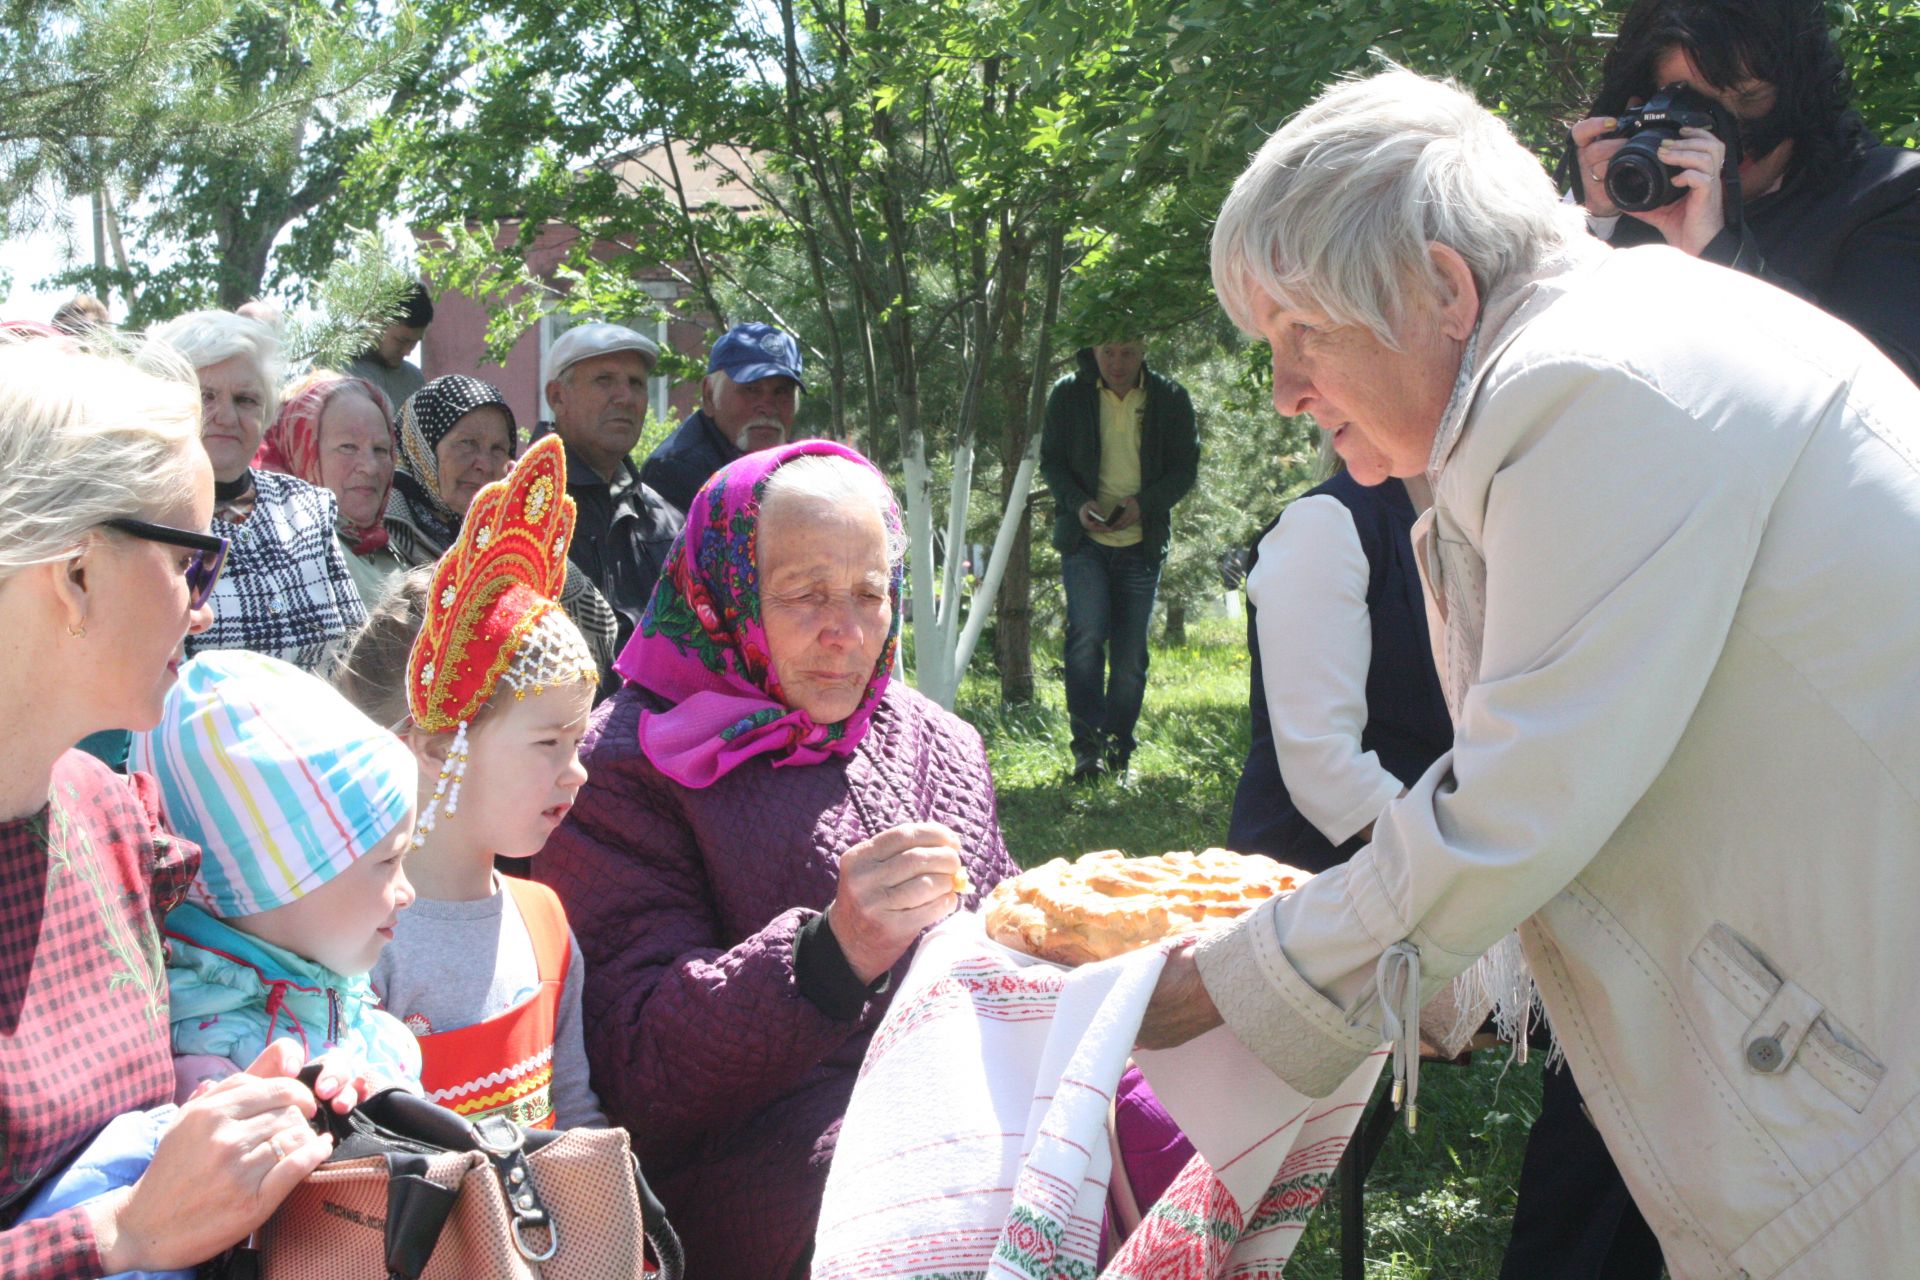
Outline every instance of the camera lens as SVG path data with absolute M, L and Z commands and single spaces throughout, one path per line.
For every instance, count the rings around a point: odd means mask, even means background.
M 1657 165 L 1649 165 L 1642 157 L 1627 157 L 1624 162 L 1617 160 L 1609 165 L 1606 176 L 1606 190 L 1609 198 L 1616 207 L 1628 211 L 1643 211 L 1657 207 L 1666 202 L 1661 199 L 1661 187 L 1665 186 L 1665 176 Z
M 1682 197 L 1685 189 L 1673 185 L 1670 179 L 1681 171 L 1677 168 L 1663 164 L 1658 158 L 1658 147 L 1665 138 L 1677 136 L 1677 131 L 1663 128 L 1647 128 L 1636 134 L 1609 160 L 1605 180 L 1606 193 L 1614 205 L 1624 211 L 1640 212 L 1664 206 Z

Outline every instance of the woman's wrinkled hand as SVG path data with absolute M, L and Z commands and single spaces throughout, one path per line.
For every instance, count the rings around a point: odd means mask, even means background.
M 269 1045 L 246 1071 L 207 1085 L 181 1109 L 145 1173 L 130 1187 L 88 1203 L 104 1272 L 176 1270 L 193 1267 L 249 1236 L 332 1150 L 332 1139 L 315 1133 L 307 1122 L 317 1108 L 311 1092 L 293 1077 L 302 1064 L 299 1047 L 285 1040 Z
M 961 868 L 959 835 L 937 822 L 898 825 L 847 850 L 840 859 L 837 892 L 826 912 L 828 925 L 853 971 L 862 983 L 871 983 L 891 968 L 925 928 L 942 920 L 957 908 Z
M 1186 941 L 1170 953 L 1151 997 L 1136 1039 L 1137 1048 L 1148 1050 L 1175 1048 L 1223 1024 L 1223 1019 L 1203 983 L 1197 963 L 1195 942 Z

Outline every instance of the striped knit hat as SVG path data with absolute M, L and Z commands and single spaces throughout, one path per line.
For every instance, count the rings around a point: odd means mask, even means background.
M 324 884 L 389 835 L 416 801 L 417 769 L 411 750 L 394 735 L 374 723 L 325 682 L 277 659 L 235 649 L 206 652 L 183 665 L 155 730 L 135 736 L 128 769 L 152 774 L 161 786 L 164 819 L 171 830 L 201 846 L 204 856 L 189 896 L 213 914 L 226 919 L 287 905 Z

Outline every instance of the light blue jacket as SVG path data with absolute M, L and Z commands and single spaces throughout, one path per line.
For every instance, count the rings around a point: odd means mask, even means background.
M 94 1200 L 108 1193 L 135 1184 L 151 1163 L 160 1141 L 177 1116 L 178 1108 L 171 1103 L 147 1110 L 125 1113 L 110 1121 L 98 1136 L 62 1171 L 45 1180 L 21 1213 L 17 1221 L 40 1219 Z M 162 1271 L 130 1271 L 117 1273 L 106 1280 L 195 1280 L 195 1268 Z
M 244 1069 L 273 1039 L 290 1038 L 301 1044 L 309 1059 L 339 1045 L 354 1050 L 379 1077 L 418 1091 L 422 1056 L 413 1034 L 398 1019 L 376 1007 L 376 998 L 365 975 L 347 978 L 319 964 L 232 927 L 191 903 L 176 907 L 167 917 L 165 931 L 169 954 L 168 977 L 174 1055 L 207 1054 L 225 1057 Z

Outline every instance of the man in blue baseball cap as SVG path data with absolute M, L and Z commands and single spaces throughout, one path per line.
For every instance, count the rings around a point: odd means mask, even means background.
M 718 469 L 742 455 L 784 443 L 796 411 L 801 382 L 802 356 L 792 335 L 764 323 L 741 323 L 728 330 L 712 347 L 702 388 L 701 406 L 650 454 L 640 473 L 643 481 L 684 514 L 700 486 Z

